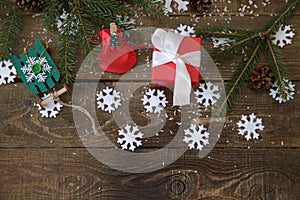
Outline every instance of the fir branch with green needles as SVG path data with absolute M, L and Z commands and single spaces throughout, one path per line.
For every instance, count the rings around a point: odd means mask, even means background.
M 285 83 L 284 79 L 289 79 L 289 74 L 287 69 L 286 68 L 286 64 L 284 63 L 282 55 L 278 48 L 269 40 L 267 40 L 267 47 L 266 51 L 268 52 L 269 59 L 271 64 L 271 68 L 274 73 L 274 77 L 275 77 L 278 83 L 279 89 L 285 98 L 286 94 L 287 96 L 285 89 L 286 81 Z
M 88 0 L 83 0 L 85 1 L 80 1 L 76 3 L 77 8 L 79 9 L 81 13 L 85 13 L 90 21 L 95 23 L 96 24 L 100 24 L 108 27 L 111 22 L 115 22 L 117 20 L 117 16 L 129 16 L 132 14 L 130 9 L 124 5 L 125 4 L 118 1 L 104 0 L 100 1 Z
M 53 30 L 53 27 L 57 20 L 57 18 L 60 14 L 60 12 L 62 9 L 63 3 L 58 0 L 51 0 L 47 2 L 43 10 L 43 21 L 44 27 L 48 30 Z
M 69 85 L 73 80 L 74 72 L 74 67 L 77 61 L 76 56 L 76 45 L 77 43 L 75 35 L 76 31 L 76 27 L 73 22 L 74 16 L 71 12 L 67 17 L 65 21 L 63 22 L 62 29 L 59 36 L 59 44 L 58 46 L 59 54 L 58 58 L 59 62 L 59 69 L 61 74 L 63 78 L 63 82 Z
M 2 29 L 0 36 L 0 58 L 1 60 L 8 59 L 9 55 L 11 54 L 16 41 L 20 32 L 21 28 L 22 20 L 23 16 L 19 10 L 15 8 L 11 8 L 11 9 L 7 15 L 4 19 L 4 21 Z
M 283 24 L 290 18 L 297 9 L 298 7 L 299 9 L 300 1 L 298 0 L 292 0 L 288 2 L 286 6 L 279 11 L 276 16 L 272 18 L 266 26 L 265 29 L 265 34 L 274 34 L 280 27 Z
M 129 0 L 127 1 L 129 4 L 131 3 L 135 5 L 139 6 L 143 8 L 145 12 L 146 13 L 151 16 L 156 16 L 154 17 L 162 18 L 164 15 L 164 9 L 161 5 L 161 2 L 158 0 Z
M 92 26 L 88 21 L 89 19 L 87 15 L 83 13 L 81 13 L 75 6 L 75 11 L 73 12 L 77 13 L 75 15 L 77 20 L 78 20 L 77 24 L 79 24 L 78 27 L 78 29 L 76 33 L 79 37 L 77 37 L 77 41 L 80 45 L 83 55 L 86 55 L 93 50 L 91 41 L 92 27 Z
M 235 75 L 234 81 L 235 79 L 235 81 L 228 85 L 226 89 L 227 89 L 228 93 L 223 103 L 222 101 L 221 107 L 223 110 L 224 106 L 226 108 L 227 106 L 230 107 L 236 94 L 241 90 L 243 85 L 244 85 L 245 81 L 248 81 L 249 75 L 251 71 L 251 70 L 257 62 L 257 61 L 262 50 L 261 44 L 259 42 L 250 52 L 247 56 L 246 59 L 239 70 Z
M 300 0 L 290 0 L 285 6 L 285 7 L 278 12 L 263 29 L 262 31 L 258 31 L 235 29 L 226 27 L 208 26 L 203 27 L 196 30 L 196 35 L 206 38 L 214 37 L 221 38 L 229 38 L 231 41 L 215 49 L 212 53 L 214 59 L 218 60 L 224 57 L 237 52 L 246 47 L 248 51 L 246 58 L 243 58 L 242 64 L 233 77 L 231 83 L 226 86 L 227 94 L 224 101 L 220 103 L 220 110 L 227 109 L 232 105 L 234 98 L 241 90 L 243 85 L 249 78 L 250 71 L 257 62 L 260 55 L 263 52 L 267 53 L 268 55 L 270 65 L 275 77 L 279 84 L 279 91 L 285 100 L 286 96 L 285 85 L 285 79 L 289 79 L 289 74 L 287 70 L 281 53 L 277 47 L 269 40 L 272 36 L 279 28 L 283 24 L 290 18 L 300 5 Z
M 246 46 L 250 46 L 259 42 L 260 42 L 260 34 L 258 33 L 254 33 L 253 35 L 249 34 L 248 36 L 240 37 L 240 38 L 226 44 L 229 44 L 217 49 L 213 52 L 213 58 L 215 59 L 219 59 L 223 57 L 238 51 Z
M 252 34 L 256 33 L 256 31 L 245 30 L 241 29 L 234 29 L 226 27 L 223 27 L 221 31 L 219 26 L 205 26 L 198 29 L 197 32 L 200 33 L 203 38 L 211 37 L 215 37 L 220 38 L 220 37 L 224 38 L 238 39 L 242 37 L 246 37 Z

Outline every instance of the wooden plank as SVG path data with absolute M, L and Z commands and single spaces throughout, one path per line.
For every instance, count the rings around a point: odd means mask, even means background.
M 25 90 L 19 79 L 16 84 L 1 86 L 0 97 L 0 199 L 187 199 L 287 199 L 296 200 L 300 198 L 299 187 L 300 187 L 299 132 L 300 113 L 299 86 L 300 81 L 299 58 L 297 51 L 300 46 L 300 35 L 296 33 L 300 26 L 299 20 L 300 9 L 287 24 L 294 24 L 296 35 L 293 40 L 293 44 L 282 49 L 283 54 L 296 85 L 296 92 L 295 99 L 285 104 L 278 104 L 266 93 L 258 93 L 245 86 L 227 115 L 225 127 L 218 142 L 210 153 L 204 158 L 200 160 L 198 151 L 188 151 L 174 163 L 159 171 L 143 174 L 129 174 L 110 169 L 92 157 L 84 147 L 76 131 L 71 108 L 64 108 L 57 118 L 53 119 L 41 118 L 33 104 L 34 100 L 33 96 Z M 228 16 L 222 17 L 217 13 L 212 13 L 211 17 L 199 15 L 193 17 L 194 13 L 187 12 L 173 15 L 168 19 L 161 21 L 146 16 L 137 18 L 137 23 L 140 27 L 155 26 L 166 28 L 176 28 L 181 22 L 199 27 L 209 23 L 241 28 L 259 29 L 264 26 L 275 12 L 284 4 L 286 0 L 272 1 L 271 5 L 257 10 L 261 17 L 254 17 L 248 14 L 244 17 L 236 16 L 241 3 L 248 0 L 232 1 L 228 8 L 231 19 L 228 25 Z M 44 41 L 53 40 L 51 44 L 51 54 L 55 61 L 58 55 L 57 46 L 58 32 L 46 32 L 42 30 L 41 17 L 32 17 L 32 14 L 27 14 L 24 21 L 22 32 L 15 48 L 15 53 L 19 54 L 27 42 L 32 43 L 38 38 Z M 175 123 L 180 121 L 180 114 L 174 115 L 174 109 L 168 103 L 167 114 L 174 119 L 169 120 L 163 128 L 165 132 L 159 133 L 159 137 L 155 135 L 143 142 L 143 147 L 138 149 L 137 153 L 157 150 L 170 142 L 174 136 L 169 131 L 176 132 L 179 126 Z M 250 114 L 253 112 L 263 119 L 263 123 L 266 127 L 264 131 L 260 132 L 261 139 L 247 142 L 243 137 L 237 134 L 236 125 L 242 114 Z M 143 96 L 142 92 L 145 88 L 138 89 L 130 100 L 129 110 L 136 123 L 141 126 L 146 126 L 152 119 L 146 115 L 140 100 Z M 97 110 L 96 114 L 101 127 L 105 132 L 107 137 L 115 144 L 118 127 L 111 114 Z M 229 81 L 243 56 L 235 55 L 219 62 L 219 70 L 225 81 Z M 149 69 L 133 73 L 126 78 L 122 84 L 126 88 L 133 87 L 139 83 L 146 84 L 150 82 L 151 70 Z M 121 75 L 106 73 L 102 76 L 99 88 L 103 88 L 108 85 L 115 87 Z M 138 63 L 144 65 L 146 57 L 151 55 L 151 51 L 138 56 Z M 206 115 L 210 112 L 202 109 L 200 123 L 207 123 Z M 226 1 L 222 0 L 217 2 L 219 10 L 227 5 Z M 204 46 L 209 52 L 212 48 L 210 41 L 204 41 Z M 76 72 L 84 58 L 79 54 Z M 168 100 L 172 100 L 172 92 L 165 90 Z M 71 101 L 71 96 L 64 95 L 62 99 L 66 102 Z M 98 81 L 98 77 L 92 76 L 87 76 L 88 80 Z M 155 121 L 154 125 L 158 127 L 165 125 L 159 121 Z M 87 98 L 92 99 L 96 93 L 90 89 L 91 93 Z M 149 163 L 135 163 L 137 167 Z M 259 64 L 263 64 L 267 61 L 262 58 Z M 259 5 L 265 0 L 255 0 Z
M 296 90 L 295 99 L 283 104 L 279 104 L 269 96 L 267 92 L 259 93 L 245 86 L 241 94 L 237 96 L 231 110 L 227 114 L 224 129 L 217 145 L 219 147 L 283 147 L 299 147 L 299 130 L 298 126 L 300 119 L 299 107 L 300 103 L 299 92 L 299 82 L 296 82 Z M 42 118 L 38 112 L 37 108 L 33 106 L 34 102 L 34 98 L 29 92 L 25 91 L 23 85 L 21 83 L 2 86 L 0 92 L 0 111 L 1 115 L 0 126 L 0 147 L 82 147 L 80 140 L 75 128 L 72 110 L 64 107 L 57 118 Z M 144 147 L 161 147 L 167 144 L 174 136 L 170 132 L 176 133 L 178 129 L 178 124 L 181 120 L 179 111 L 175 116 L 174 112 L 178 108 L 171 108 L 172 94 L 169 90 L 165 90 L 168 102 L 167 111 L 169 119 L 165 124 L 158 119 L 153 121 L 151 125 L 157 132 L 161 129 L 165 130 L 159 133 L 159 137 L 155 136 L 148 139 L 145 143 Z M 252 112 L 263 119 L 263 124 L 267 127 L 261 133 L 261 139 L 253 141 L 246 142 L 242 136 L 237 134 L 237 123 L 243 114 L 251 114 Z M 129 108 L 130 114 L 135 123 L 140 126 L 146 128 L 150 128 L 151 117 L 147 116 L 143 107 L 141 99 L 143 96 L 142 92 L 146 90 L 142 85 L 133 95 L 129 102 Z M 115 122 L 113 115 L 96 109 L 96 114 L 101 128 L 112 141 L 116 141 L 116 135 L 119 127 Z M 205 111 L 202 107 L 200 119 L 201 123 L 207 124 L 209 119 L 205 117 L 210 114 L 210 110 Z M 129 89 L 139 83 L 131 83 L 121 82 L 122 87 Z M 105 83 L 100 83 L 99 87 L 103 88 L 107 85 L 115 87 L 116 82 L 107 82 Z M 117 117 L 121 112 L 125 113 L 126 107 L 122 106 L 116 112 Z M 70 96 L 65 95 L 61 99 L 66 102 L 70 102 Z M 92 99 L 95 92 L 90 89 L 88 98 Z M 90 83 L 84 86 L 85 90 L 88 90 Z M 91 103 L 91 105 L 96 107 L 96 103 Z M 86 123 L 90 124 L 88 118 Z
M 0 155 L 1 170 L 0 175 L 0 199 L 8 199 L 116 199 L 243 199 L 284 199 L 295 200 L 300 197 L 299 189 L 300 171 L 299 149 L 233 149 L 229 148 L 215 149 L 206 157 L 202 159 L 198 158 L 196 151 L 188 152 L 174 163 L 158 171 L 148 173 L 132 174 L 113 170 L 103 165 L 89 154 L 85 149 L 79 148 L 12 148 L 0 148 Z

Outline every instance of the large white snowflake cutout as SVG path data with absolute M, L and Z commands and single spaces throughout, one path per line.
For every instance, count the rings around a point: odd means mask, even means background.
M 221 38 L 211 37 L 213 43 L 213 47 L 216 48 L 228 46 L 231 44 L 228 44 L 232 42 L 235 41 L 229 38 Z
M 57 113 L 58 115 L 60 111 L 63 106 L 64 105 L 62 105 L 56 101 L 55 100 L 51 100 L 49 101 L 42 107 L 38 104 L 35 105 L 37 106 L 39 111 L 42 115 L 42 117 L 48 117 L 53 118 L 51 117 L 56 117 Z M 44 94 L 44 97 L 42 97 L 42 100 L 44 100 L 50 96 L 50 94 Z
M 128 149 L 132 151 L 134 151 L 136 147 L 141 146 L 142 144 L 141 140 L 143 136 L 143 135 L 139 130 L 137 126 L 131 126 L 127 124 L 124 129 L 118 130 L 118 132 L 119 136 L 123 136 L 122 138 L 118 138 L 117 143 L 121 144 L 122 149 Z
M 104 111 L 111 113 L 111 112 L 116 110 L 120 105 L 121 107 L 121 97 L 120 92 L 118 92 L 112 88 L 107 87 L 101 91 L 97 94 L 97 100 L 98 108 L 99 108 Z
M 286 96 L 284 99 L 282 93 L 280 91 L 279 84 L 277 80 L 276 82 L 272 88 L 270 90 L 270 95 L 276 100 L 280 103 L 288 101 L 294 98 L 295 85 L 290 81 L 287 79 L 285 79 L 283 80 L 285 85 L 284 89 L 286 94 Z
M 257 118 L 253 112 L 250 116 L 244 115 L 243 114 L 241 120 L 237 123 L 238 127 L 239 134 L 244 136 L 247 140 L 254 139 L 259 139 L 259 134 L 255 131 L 259 130 L 263 130 L 264 128 L 264 126 L 262 124 L 262 120 L 261 118 Z
M 28 57 L 28 60 L 27 60 L 25 65 L 21 68 L 21 70 L 25 76 L 27 82 L 31 82 L 35 81 L 40 82 L 45 82 L 47 78 L 47 73 L 50 73 L 52 66 L 49 65 L 47 60 L 46 57 L 39 57 L 38 59 L 35 57 Z M 37 66 L 41 67 L 37 74 L 36 72 L 32 69 Z
M 204 105 L 206 107 L 213 105 L 217 102 L 220 97 L 220 94 L 218 93 L 219 89 L 219 87 L 214 85 L 210 82 L 206 83 L 208 84 L 200 84 L 199 89 L 199 90 L 197 89 L 194 93 L 196 97 L 197 103 Z
M 209 133 L 205 130 L 207 130 L 202 124 L 201 126 L 191 125 L 188 129 L 184 130 L 185 134 L 183 141 L 188 144 L 189 148 L 192 149 L 197 148 L 198 150 L 202 150 L 202 149 L 205 145 L 209 144 Z
M 9 83 L 14 82 L 14 78 L 15 79 L 17 74 L 16 70 L 10 60 L 3 60 L 5 61 L 0 61 L 0 85 Z
M 168 102 L 164 93 L 164 91 L 160 90 L 152 89 L 148 89 L 148 91 L 146 91 L 146 95 L 141 99 L 143 102 L 144 107 L 146 110 L 146 112 L 155 113 L 161 113 L 161 112 L 164 108 Z
M 183 11 L 187 11 L 188 9 L 187 5 L 190 3 L 187 1 L 179 0 L 165 0 L 165 6 L 164 4 L 165 9 L 165 13 L 166 12 L 172 13 L 173 12 L 171 4 L 172 2 L 173 1 L 178 4 L 177 5 L 178 12 Z
M 194 37 L 197 36 L 193 33 L 195 33 L 194 27 L 193 27 L 186 25 L 180 24 L 180 26 L 176 28 L 178 29 L 174 31 L 176 32 L 175 33 L 185 36 L 190 36 Z
M 276 45 L 277 45 L 282 48 L 286 45 L 291 44 L 292 44 L 292 38 L 293 38 L 295 34 L 292 29 L 291 25 L 281 25 L 281 26 L 278 30 L 275 35 L 272 36 L 272 42 Z

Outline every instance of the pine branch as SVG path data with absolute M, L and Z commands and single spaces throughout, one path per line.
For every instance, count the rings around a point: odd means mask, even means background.
M 75 19 L 78 20 L 78 29 L 76 33 L 80 37 L 77 37 L 77 41 L 80 45 L 83 55 L 86 55 L 93 50 L 91 41 L 92 29 L 91 25 L 85 14 L 80 13 L 80 12 L 76 7 L 74 10 L 76 14 L 75 17 L 76 15 Z
M 14 46 L 21 29 L 22 20 L 22 16 L 23 16 L 19 11 L 18 9 L 11 9 L 4 21 L 2 29 L 6 31 L 2 31 L 0 35 L 0 60 L 7 59 L 12 52 Z
M 58 46 L 59 52 L 59 57 L 58 55 L 59 61 L 59 69 L 63 78 L 63 82 L 69 85 L 73 81 L 74 75 L 74 67 L 77 60 L 75 56 L 76 54 L 76 39 L 74 34 L 76 31 L 76 27 L 74 27 L 73 20 L 74 16 L 71 12 L 67 17 L 62 26 L 62 30 L 59 36 L 59 41 L 60 41 Z
M 238 94 L 242 88 L 243 84 L 248 80 L 250 72 L 254 65 L 257 61 L 260 53 L 261 51 L 261 43 L 258 43 L 255 48 L 252 49 L 252 50 L 247 56 L 248 59 L 246 60 L 245 61 L 240 69 L 235 75 L 234 82 L 226 88 L 230 90 L 227 93 L 226 97 L 222 104 L 221 103 L 220 110 L 221 110 L 225 108 L 229 108 L 232 104 L 234 98 L 236 94 Z
M 236 52 L 243 48 L 247 46 L 250 47 L 254 44 L 260 41 L 261 34 L 260 33 L 256 33 L 256 34 L 242 38 L 241 38 L 238 40 L 227 43 L 229 45 L 225 45 L 218 48 L 213 52 L 213 58 L 217 60 L 223 57 Z
M 269 57 L 269 62 L 271 63 L 271 67 L 274 72 L 274 76 L 279 81 L 279 85 L 283 98 L 285 95 L 285 84 L 284 80 L 289 78 L 288 72 L 283 61 L 282 55 L 276 46 L 270 42 L 270 38 L 279 28 L 283 24 L 290 18 L 300 5 L 300 0 L 291 0 L 278 14 L 274 16 L 266 26 L 264 31 L 259 32 L 244 30 L 239 31 L 237 30 L 224 27 L 205 27 L 201 29 L 196 30 L 196 35 L 206 37 L 229 38 L 234 40 L 225 45 L 216 49 L 214 52 L 214 58 L 217 59 L 236 52 L 245 46 L 249 47 L 253 50 L 246 56 L 250 58 L 245 61 L 239 70 L 235 75 L 233 83 L 227 86 L 227 95 L 225 99 L 221 105 L 221 109 L 230 107 L 235 96 L 241 89 L 243 83 L 249 79 L 249 74 L 251 69 L 256 62 L 262 50 L 267 50 Z
M 112 22 L 116 21 L 118 15 L 121 16 L 125 16 L 130 15 L 131 11 L 129 8 L 128 8 L 122 3 L 118 1 L 114 0 L 104 0 L 100 1 L 88 0 L 82 0 L 77 3 L 77 7 L 80 11 L 81 13 L 85 13 L 88 17 L 90 22 L 94 22 L 98 24 L 102 24 L 106 26 L 107 26 Z
M 272 18 L 265 28 L 266 31 L 264 33 L 269 36 L 274 34 L 280 27 L 284 22 L 288 20 L 297 9 L 300 5 L 300 0 L 289 0 L 289 1 L 285 7 L 280 10 L 276 16 Z
M 56 23 L 57 19 L 60 15 L 61 14 L 60 12 L 62 9 L 63 4 L 59 1 L 61 0 L 48 0 L 43 9 L 43 22 L 44 26 L 47 30 L 51 30 L 53 29 L 53 25 Z
M 274 73 L 274 77 L 275 77 L 277 81 L 279 86 L 279 90 L 282 94 L 283 98 L 287 97 L 286 96 L 285 85 L 284 79 L 289 79 L 289 75 L 284 63 L 283 58 L 278 48 L 272 43 L 268 39 L 267 44 L 268 44 L 267 49 L 269 57 L 271 64 L 271 68 Z
M 205 38 L 211 37 L 224 38 L 237 39 L 244 38 L 250 35 L 254 35 L 256 32 L 254 31 L 238 29 L 234 29 L 225 27 L 213 26 L 204 26 L 204 27 L 197 29 L 196 30 L 196 35 Z
M 145 13 L 149 15 L 154 16 L 158 18 L 163 18 L 164 14 L 164 8 L 161 3 L 160 0 L 128 0 L 128 3 L 139 6 L 143 8 Z

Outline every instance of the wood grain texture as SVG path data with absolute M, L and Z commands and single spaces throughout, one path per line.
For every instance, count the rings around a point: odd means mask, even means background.
M 243 92 L 237 96 L 235 103 L 227 115 L 225 122 L 225 126 L 218 142 L 216 146 L 223 147 L 262 147 L 269 148 L 286 146 L 287 147 L 299 147 L 300 143 L 299 139 L 300 103 L 299 93 L 296 92 L 295 99 L 284 104 L 279 104 L 269 96 L 267 92 L 259 93 L 245 86 Z M 63 108 L 57 118 L 42 118 L 38 112 L 37 107 L 34 107 L 34 97 L 24 89 L 23 85 L 20 83 L 3 87 L 0 91 L 1 96 L 0 105 L 3 109 L 1 110 L 0 131 L 0 147 L 82 147 L 81 143 L 74 124 L 72 109 L 68 108 Z M 152 128 L 148 125 L 160 127 L 162 128 L 155 131 L 160 135 L 148 138 L 144 145 L 146 147 L 162 147 L 168 143 L 174 136 L 178 129 L 176 122 L 180 122 L 181 116 L 179 112 L 174 116 L 174 112 L 178 108 L 172 108 L 172 92 L 166 89 L 164 90 L 168 100 L 167 115 L 174 120 L 167 120 L 166 123 L 159 121 L 151 123 L 151 119 L 147 115 L 142 104 L 143 93 L 146 89 L 141 87 L 133 93 L 134 97 L 125 101 L 129 104 L 130 116 L 136 124 L 144 128 Z M 261 134 L 261 140 L 247 142 L 242 136 L 237 134 L 237 127 L 236 123 L 240 120 L 242 114 L 249 114 L 254 113 L 259 117 L 263 119 L 263 123 L 266 127 Z M 101 128 L 112 141 L 116 141 L 117 132 L 119 128 L 115 122 L 113 115 L 100 110 L 96 109 L 97 120 Z M 205 111 L 205 108 L 198 107 L 202 116 L 198 117 L 206 125 L 209 119 L 205 116 L 210 114 L 211 110 Z M 123 87 L 129 89 L 136 83 L 122 83 Z M 106 87 L 106 83 L 99 83 L 99 89 Z M 85 83 L 83 87 L 87 89 L 91 83 Z M 117 114 L 124 111 L 122 107 L 116 111 Z M 96 93 L 90 90 L 90 99 Z M 95 101 L 91 100 L 91 105 L 97 106 Z M 115 86 L 116 82 L 111 82 L 109 86 Z M 299 86 L 297 86 L 295 91 L 299 91 Z M 63 98 L 66 103 L 70 100 Z M 145 86 L 149 85 L 145 82 Z M 163 132 L 158 131 L 163 129 Z
M 161 170 L 144 174 L 132 174 L 116 171 L 105 166 L 90 156 L 86 150 L 81 148 L 43 148 L 38 150 L 34 148 L 5 148 L 0 151 L 1 174 L 0 180 L 5 183 L 0 189 L 0 199 L 7 199 L 133 199 L 259 199 L 283 199 L 296 200 L 299 195 L 299 150 L 293 149 L 247 149 L 225 148 L 215 148 L 205 159 L 199 159 L 196 151 L 187 152 L 184 156 L 171 165 Z
M 138 174 L 121 172 L 110 168 L 99 161 L 88 152 L 77 133 L 71 108 L 63 108 L 57 118 L 45 119 L 40 116 L 34 104 L 34 97 L 26 90 L 19 78 L 14 84 L 0 86 L 0 200 L 17 199 L 79 199 L 143 199 L 232 200 L 296 200 L 300 199 L 300 138 L 299 126 L 300 120 L 300 59 L 298 51 L 300 44 L 300 9 L 295 14 L 288 22 L 296 29 L 293 44 L 287 46 L 281 50 L 293 81 L 296 85 L 295 99 L 283 104 L 279 104 L 269 96 L 267 92 L 256 92 L 245 85 L 242 91 L 237 97 L 232 107 L 226 116 L 224 129 L 212 151 L 205 157 L 200 159 L 198 151 L 188 151 L 175 162 L 158 171 Z M 95 93 L 89 86 L 96 82 L 98 90 L 108 86 L 115 87 L 120 86 L 130 89 L 140 85 L 131 98 L 128 98 L 130 115 L 135 123 L 144 128 L 153 128 L 153 135 L 143 141 L 143 146 L 136 151 L 142 153 L 155 151 L 163 147 L 173 139 L 178 127 L 181 115 L 176 108 L 171 107 L 172 94 L 169 90 L 164 89 L 169 102 L 166 112 L 172 120 L 167 120 L 165 125 L 160 121 L 146 115 L 140 99 L 151 81 L 151 70 L 149 64 L 139 71 L 136 67 L 131 74 L 126 77 L 116 74 L 104 73 L 98 83 L 100 75 L 87 69 L 85 79 L 81 80 L 82 85 L 89 94 L 84 101 L 93 100 Z M 238 9 L 246 0 L 233 1 L 229 4 L 223 0 L 218 0 L 215 5 L 221 11 L 227 6 L 229 12 L 221 16 L 222 12 L 213 12 L 208 16 L 190 11 L 178 14 L 171 14 L 169 19 L 157 20 L 147 16 L 140 16 L 136 21 L 139 27 L 158 27 L 174 29 L 182 23 L 199 27 L 207 24 L 222 25 L 230 27 L 260 30 L 285 3 L 285 0 L 272 1 L 271 5 L 264 7 L 260 6 L 264 0 L 255 0 L 259 7 L 255 12 L 259 17 L 248 14 L 240 18 Z M 19 54 L 27 43 L 31 44 L 37 39 L 44 41 L 52 41 L 50 55 L 57 62 L 57 32 L 47 32 L 43 30 L 41 16 L 30 13 L 25 15 L 23 28 L 13 53 Z M 250 114 L 254 113 L 262 119 L 266 129 L 260 132 L 260 140 L 247 141 L 237 134 L 237 123 L 242 114 Z M 111 114 L 96 109 L 97 121 L 107 137 L 116 145 L 116 135 L 119 128 Z M 218 69 L 226 83 L 230 81 L 233 74 L 238 68 L 243 55 L 237 54 L 218 61 Z M 144 65 L 151 56 L 151 50 L 143 50 L 138 55 L 138 65 Z M 200 122 L 207 125 L 210 112 L 200 108 Z M 204 40 L 203 45 L 208 52 L 212 50 L 211 41 Z M 75 71 L 79 69 L 84 59 L 79 53 Z M 71 102 L 71 95 L 65 95 L 61 98 L 65 102 Z M 214 71 L 211 71 L 211 81 L 218 81 Z M 263 55 L 260 60 L 261 65 L 268 61 Z M 160 129 L 164 130 L 157 135 L 154 132 Z M 90 147 L 99 148 L 95 142 Z M 95 101 L 88 106 L 96 107 Z M 135 160 L 129 161 L 141 166 Z M 111 162 L 117 162 L 112 158 Z M 115 113 L 121 112 L 122 108 Z

